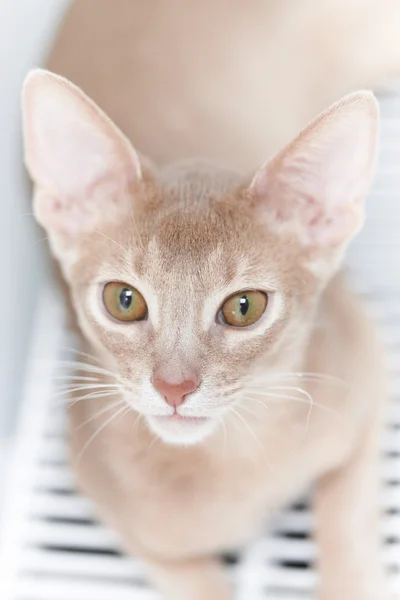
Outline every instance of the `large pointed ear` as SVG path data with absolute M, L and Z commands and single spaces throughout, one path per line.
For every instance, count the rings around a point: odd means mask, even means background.
M 133 185 L 141 180 L 142 174 L 138 156 L 127 139 L 101 110 L 79 89 L 67 80 L 49 72 L 40 69 L 30 72 L 24 84 L 22 98 L 26 165 L 35 184 L 34 211 L 40 223 L 46 228 L 52 241 L 62 239 L 62 246 L 94 228 L 106 211 L 108 220 L 127 209 L 128 191 Z
M 273 226 L 294 236 L 304 248 L 328 252 L 344 247 L 362 226 L 364 218 L 364 199 L 373 175 L 376 153 L 379 118 L 378 104 L 371 92 L 358 92 L 347 96 L 332 106 L 300 133 L 296 139 L 257 172 L 252 182 L 250 191 L 257 204 L 270 218 Z

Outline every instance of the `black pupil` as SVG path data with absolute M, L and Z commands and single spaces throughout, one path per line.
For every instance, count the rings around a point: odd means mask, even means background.
M 125 288 L 121 291 L 120 296 L 120 303 L 123 308 L 127 310 L 131 306 L 133 297 L 133 291 L 129 289 Z
M 239 301 L 239 306 L 241 314 L 244 316 L 247 314 L 249 307 L 249 301 L 247 297 L 248 296 L 242 296 Z

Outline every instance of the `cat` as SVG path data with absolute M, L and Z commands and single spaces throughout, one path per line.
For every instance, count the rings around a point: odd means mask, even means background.
M 382 354 L 372 327 L 357 299 L 349 291 L 340 268 L 347 244 L 363 225 L 365 196 L 374 173 L 379 124 L 379 107 L 371 91 L 354 92 L 327 108 L 281 150 L 248 176 L 203 160 L 185 160 L 160 167 L 139 153 L 105 113 L 74 84 L 48 71 L 33 70 L 23 86 L 23 113 L 26 164 L 34 184 L 34 210 L 67 282 L 84 344 L 85 373 L 76 372 L 69 410 L 71 458 L 80 487 L 94 501 L 99 517 L 117 532 L 126 551 L 142 558 L 165 600 L 228 600 L 234 597 L 215 556 L 248 541 L 266 517 L 314 483 L 316 535 L 320 551 L 318 600 L 387 600 L 378 533 L 378 451 L 386 396 Z

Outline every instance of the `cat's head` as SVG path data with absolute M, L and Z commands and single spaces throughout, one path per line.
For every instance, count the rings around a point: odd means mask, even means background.
M 364 199 L 373 171 L 378 125 L 378 106 L 371 92 L 352 93 L 319 116 L 295 140 L 248 177 L 192 161 L 159 169 L 140 157 L 131 144 L 98 107 L 70 82 L 40 70 L 30 73 L 24 87 L 23 102 L 26 163 L 35 184 L 34 212 L 48 234 L 51 246 L 67 280 L 82 332 L 120 382 L 126 403 L 145 416 L 150 427 L 168 443 L 195 443 L 210 434 L 255 378 L 300 366 L 321 293 L 339 266 L 346 245 L 364 223 Z

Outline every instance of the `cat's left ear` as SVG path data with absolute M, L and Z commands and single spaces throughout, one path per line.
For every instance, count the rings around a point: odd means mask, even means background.
M 358 92 L 349 95 L 329 108 L 305 129 L 282 151 L 265 164 L 256 174 L 250 187 L 250 193 L 274 227 L 294 235 L 305 249 L 329 251 L 344 247 L 362 226 L 364 218 L 364 199 L 373 175 L 377 145 L 379 118 L 378 103 L 371 92 Z

